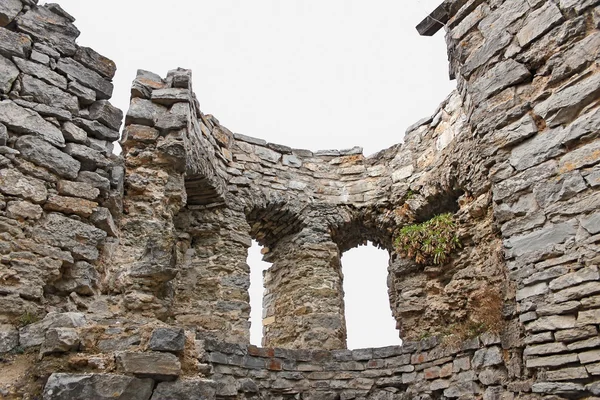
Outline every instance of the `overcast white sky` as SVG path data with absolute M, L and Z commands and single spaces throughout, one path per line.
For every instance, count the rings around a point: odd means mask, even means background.
M 232 131 L 295 147 L 313 150 L 362 146 L 368 155 L 401 141 L 407 126 L 432 113 L 455 86 L 449 81 L 445 42 L 442 33 L 430 38 L 419 36 L 414 27 L 443 0 L 402 1 L 396 0 L 187 0 L 169 1 L 147 0 L 54 0 L 77 19 L 76 25 L 82 32 L 78 44 L 93 48 L 118 63 L 113 104 L 127 111 L 130 84 L 139 68 L 165 75 L 168 70 L 180 67 L 193 69 L 194 88 L 204 112 L 213 114 Z M 400 343 L 388 305 L 386 281 L 387 253 L 369 246 L 349 251 L 343 256 L 349 348 L 382 346 Z M 260 343 L 261 271 L 264 267 L 256 246 L 251 249 L 249 262 L 253 269 L 251 293 L 253 313 L 252 342 Z

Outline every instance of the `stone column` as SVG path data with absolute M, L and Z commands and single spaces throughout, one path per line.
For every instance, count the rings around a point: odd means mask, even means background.
M 265 261 L 274 263 L 264 274 L 265 295 L 263 299 L 263 346 L 289 348 L 332 349 L 346 349 L 346 331 L 340 255 L 338 247 L 327 233 L 316 229 L 306 228 L 299 233 L 285 237 L 277 243 L 271 251 L 265 255 Z
M 180 241 L 178 245 L 178 254 L 182 261 L 179 265 L 179 273 L 175 281 L 172 314 L 177 324 L 193 328 L 202 333 L 204 337 L 210 337 L 227 342 L 249 344 L 250 312 L 249 296 L 250 276 L 250 269 L 247 263 L 248 249 L 251 245 L 250 229 L 242 212 L 223 207 L 214 208 L 199 206 L 195 206 L 182 211 L 176 218 Z

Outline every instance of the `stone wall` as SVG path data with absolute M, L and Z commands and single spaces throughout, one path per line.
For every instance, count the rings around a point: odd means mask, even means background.
M 113 156 L 111 142 L 118 138 L 123 114 L 109 104 L 115 63 L 78 44 L 72 17 L 55 4 L 38 7 L 34 1 L 7 0 L 0 3 L 0 194 L 1 279 L 0 352 L 5 362 L 0 368 L 0 389 L 7 398 L 34 398 L 55 399 L 91 398 L 154 399 L 223 398 L 390 399 L 591 399 L 600 396 L 600 310 L 598 169 L 600 76 L 598 69 L 600 1 L 446 0 L 418 28 L 430 35 L 445 25 L 451 74 L 458 86 L 432 115 L 408 128 L 403 143 L 364 158 L 361 149 L 313 151 L 292 148 L 231 132 L 214 117 L 203 113 L 192 89 L 191 71 L 171 70 L 165 78 L 140 70 L 132 84 L 131 103 L 121 136 L 122 156 Z M 390 252 L 388 294 L 404 346 L 347 351 L 340 254 L 369 240 Z M 444 265 L 422 265 L 396 249 L 394 242 L 398 229 L 445 212 L 453 213 L 461 246 Z M 245 260 L 252 238 L 264 246 L 264 260 L 274 263 L 265 275 L 263 348 L 249 346 L 249 268 Z
M 1 262 L 0 285 L 0 322 L 4 324 L 18 323 L 20 318 L 32 319 L 42 317 L 46 312 L 76 310 L 80 298 L 92 298 L 100 292 L 102 269 L 102 247 L 116 242 L 118 234 L 113 218 L 121 215 L 123 172 L 120 159 L 112 154 L 113 142 L 118 139 L 123 113 L 108 102 L 113 90 L 111 80 L 116 70 L 114 63 L 89 48 L 78 46 L 76 42 L 79 32 L 73 24 L 74 19 L 57 5 L 37 7 L 35 1 L 2 1 L 0 8 L 0 244 Z

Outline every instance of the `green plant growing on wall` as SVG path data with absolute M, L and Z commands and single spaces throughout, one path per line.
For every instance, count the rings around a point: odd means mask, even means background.
M 39 317 L 35 314 L 28 310 L 27 309 L 19 318 L 19 325 L 22 327 L 32 324 L 38 321 L 39 321 Z
M 401 256 L 413 259 L 420 264 L 444 264 L 452 252 L 462 246 L 456 233 L 456 226 L 451 213 L 444 213 L 436 216 L 425 222 L 418 224 L 407 225 L 400 229 L 396 236 L 395 243 L 396 250 L 400 253 Z

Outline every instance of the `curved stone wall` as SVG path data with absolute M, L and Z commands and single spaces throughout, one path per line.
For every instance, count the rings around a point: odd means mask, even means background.
M 343 399 L 591 399 L 599 395 L 600 353 L 598 170 L 600 75 L 597 70 L 600 11 L 598 1 L 446 0 L 418 28 L 427 35 L 446 25 L 451 75 L 457 78 L 457 88 L 431 116 L 409 128 L 403 143 L 366 158 L 358 150 L 313 152 L 295 149 L 230 132 L 213 117 L 202 112 L 193 92 L 190 71 L 178 69 L 163 77 L 141 70 L 133 82 L 131 103 L 121 137 L 123 156 L 113 156 L 111 143 L 118 138 L 123 114 L 109 104 L 115 64 L 92 50 L 77 45 L 74 19 L 56 4 L 40 6 L 33 0 L 6 0 L 0 3 L 0 301 L 0 352 L 5 361 L 0 368 L 0 389 L 7 398 L 35 398 L 54 399 L 320 398 Z M 402 347 L 346 351 L 340 254 L 369 239 L 390 252 L 388 287 L 391 308 L 405 343 Z M 442 212 L 453 212 L 462 246 L 445 265 L 420 265 L 394 249 L 396 230 Z M 252 238 L 265 246 L 265 259 L 273 263 L 265 278 L 264 350 L 249 345 L 249 268 L 245 260 Z

